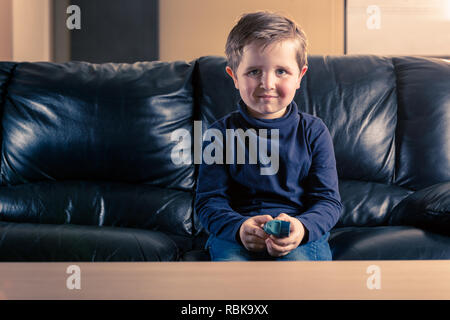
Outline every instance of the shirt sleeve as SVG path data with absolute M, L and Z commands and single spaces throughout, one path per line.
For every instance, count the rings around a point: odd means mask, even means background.
M 236 241 L 236 235 L 242 223 L 250 217 L 244 216 L 232 209 L 230 202 L 229 190 L 231 181 L 226 164 L 214 163 L 208 165 L 204 158 L 200 165 L 195 199 L 195 209 L 201 223 L 208 232 L 221 239 L 231 241 Z M 202 150 L 205 150 L 205 147 L 208 143 L 204 141 Z M 216 148 L 222 148 L 223 153 L 223 143 Z
M 338 185 L 338 180 L 334 150 L 331 136 L 323 121 L 319 119 L 317 125 L 312 128 L 310 136 L 310 144 L 312 160 L 305 186 L 306 211 L 296 217 L 299 219 L 307 230 L 305 239 L 301 243 L 316 241 L 333 227 L 337 222 L 341 214 L 342 208 Z

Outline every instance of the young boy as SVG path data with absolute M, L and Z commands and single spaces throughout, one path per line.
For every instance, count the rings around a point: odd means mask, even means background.
M 213 261 L 247 260 L 331 260 L 331 252 L 328 244 L 329 230 L 337 223 L 342 207 L 340 199 L 333 144 L 328 129 L 319 118 L 300 112 L 293 98 L 307 69 L 306 37 L 304 33 L 293 21 L 277 14 L 266 12 L 244 14 L 228 36 L 226 47 L 228 65 L 226 69 L 240 93 L 241 100 L 238 104 L 238 110 L 212 124 L 211 129 L 219 130 L 223 137 L 230 137 L 230 130 L 245 132 L 245 136 L 234 135 L 239 141 L 235 144 L 223 141 L 215 141 L 227 152 L 227 160 L 209 164 L 204 163 L 200 165 L 195 207 L 201 222 L 210 235 L 206 245 Z M 237 154 L 236 150 L 229 150 L 230 145 L 245 146 L 245 156 L 250 159 L 256 147 L 269 146 L 274 164 L 271 172 L 261 170 L 267 166 L 267 158 L 261 157 L 257 163 L 250 161 L 238 163 L 231 161 L 228 154 Z M 264 224 L 274 219 L 290 221 L 290 232 L 287 237 L 279 238 L 264 231 Z M 257 146 L 245 145 L 246 136 L 249 144 L 258 142 Z

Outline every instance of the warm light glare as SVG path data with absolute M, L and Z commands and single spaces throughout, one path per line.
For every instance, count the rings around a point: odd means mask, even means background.
M 450 0 L 444 0 L 443 10 L 445 19 L 448 20 L 450 20 Z

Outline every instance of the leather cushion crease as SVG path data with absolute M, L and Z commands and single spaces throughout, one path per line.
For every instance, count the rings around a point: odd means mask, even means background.
M 192 161 L 173 163 L 172 152 L 179 142 L 171 134 L 179 128 L 194 141 L 194 121 L 201 121 L 202 130 L 235 109 L 240 94 L 225 71 L 226 59 L 220 56 L 203 56 L 191 61 L 118 63 L 95 64 L 84 62 L 53 63 L 49 62 L 0 62 L 1 157 L 0 166 L 0 261 L 209 261 L 209 253 L 203 248 L 209 235 L 201 226 L 193 206 L 198 168 Z M 450 259 L 450 67 L 450 63 L 442 59 L 402 56 L 393 57 L 369 55 L 327 56 L 310 55 L 308 70 L 294 99 L 300 110 L 321 118 L 328 128 L 333 140 L 343 208 L 339 221 L 331 231 L 329 241 L 334 260 L 385 260 Z M 194 147 L 181 150 L 193 159 Z

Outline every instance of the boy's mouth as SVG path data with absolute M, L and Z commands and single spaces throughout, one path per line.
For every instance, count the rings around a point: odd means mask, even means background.
M 277 98 L 277 96 L 267 95 L 259 95 L 258 98 L 265 99 L 270 99 Z

